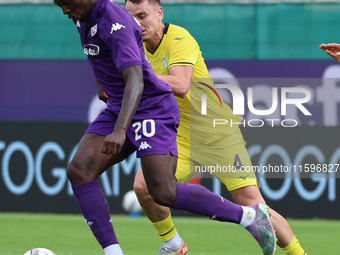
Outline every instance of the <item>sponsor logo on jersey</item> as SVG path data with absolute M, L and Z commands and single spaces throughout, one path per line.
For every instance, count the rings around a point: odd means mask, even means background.
M 118 23 L 114 23 L 116 24 L 112 24 L 111 33 L 110 31 L 111 34 L 115 31 L 119 30 L 123 28 L 127 28 L 123 25 Z
M 153 148 L 145 141 L 143 143 L 142 141 L 138 150 L 144 150 L 149 148 Z
M 85 45 L 84 46 L 84 53 L 87 55 L 94 56 L 98 56 L 100 52 L 100 50 L 99 46 L 98 46 L 94 44 L 87 44 Z
M 97 32 L 97 27 L 98 25 L 97 24 L 91 28 L 91 37 L 93 37 Z

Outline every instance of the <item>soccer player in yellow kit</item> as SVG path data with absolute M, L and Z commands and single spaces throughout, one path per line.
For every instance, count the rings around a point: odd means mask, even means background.
M 187 182 L 196 172 L 197 166 L 233 166 L 234 171 L 216 171 L 211 173 L 227 187 L 236 203 L 243 205 L 252 205 L 265 202 L 259 190 L 255 173 L 242 171 L 252 166 L 241 132 L 237 124 L 243 119 L 234 115 L 230 107 L 222 102 L 214 87 L 213 81 L 209 74 L 198 44 L 192 36 L 183 28 L 170 24 L 163 24 L 163 9 L 159 0 L 125 0 L 126 8 L 139 22 L 141 26 L 145 52 L 157 76 L 167 82 L 171 87 L 179 105 L 181 121 L 178 130 L 178 137 L 177 141 L 179 153 L 176 175 L 177 182 Z M 161 239 L 164 243 L 158 253 L 162 255 L 171 254 L 178 255 L 187 254 L 188 249 L 178 233 L 171 218 L 170 209 L 156 204 L 148 193 L 143 174 L 140 169 L 135 178 L 134 188 L 144 212 L 152 222 Z M 277 233 L 278 244 L 286 254 L 295 255 L 306 255 L 285 219 L 271 208 L 271 216 L 274 227 Z M 213 125 L 213 119 L 229 120 L 226 125 Z M 202 95 L 206 95 L 206 115 L 202 111 Z

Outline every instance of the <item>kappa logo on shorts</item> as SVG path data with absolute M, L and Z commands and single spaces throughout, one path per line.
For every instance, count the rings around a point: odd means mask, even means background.
M 143 143 L 142 141 L 138 150 L 144 150 L 149 148 L 153 148 L 145 141 Z

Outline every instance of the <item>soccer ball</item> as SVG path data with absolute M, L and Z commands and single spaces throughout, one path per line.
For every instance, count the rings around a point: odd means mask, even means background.
M 36 248 L 32 249 L 26 252 L 24 255 L 56 255 L 55 253 L 50 250 L 43 248 Z
M 122 206 L 125 211 L 130 214 L 140 214 L 142 211 L 142 209 L 139 203 L 136 195 L 134 191 L 132 190 L 130 191 L 128 191 L 124 196 L 122 202 Z

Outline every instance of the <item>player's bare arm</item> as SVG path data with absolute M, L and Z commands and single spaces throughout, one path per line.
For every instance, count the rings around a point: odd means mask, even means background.
M 318 47 L 320 47 L 320 49 L 325 50 L 327 54 L 334 58 L 334 59 L 340 63 L 340 44 L 332 43 L 328 43 L 330 44 L 322 44 Z
M 188 92 L 190 88 L 191 81 L 193 74 L 194 68 L 190 66 L 174 66 L 169 68 L 169 75 L 157 75 L 158 77 L 159 78 L 163 80 L 171 86 L 173 94 L 179 97 L 184 98 Z
M 96 83 L 98 98 L 106 103 L 107 103 L 108 97 L 102 88 L 98 80 L 96 79 L 95 78 Z
M 101 151 L 106 154 L 115 154 L 120 153 L 121 150 L 125 141 L 126 131 L 135 113 L 140 101 L 144 87 L 142 66 L 132 66 L 123 70 L 122 74 L 126 83 L 126 85 L 122 102 L 121 110 L 118 116 L 113 132 L 105 138 Z

